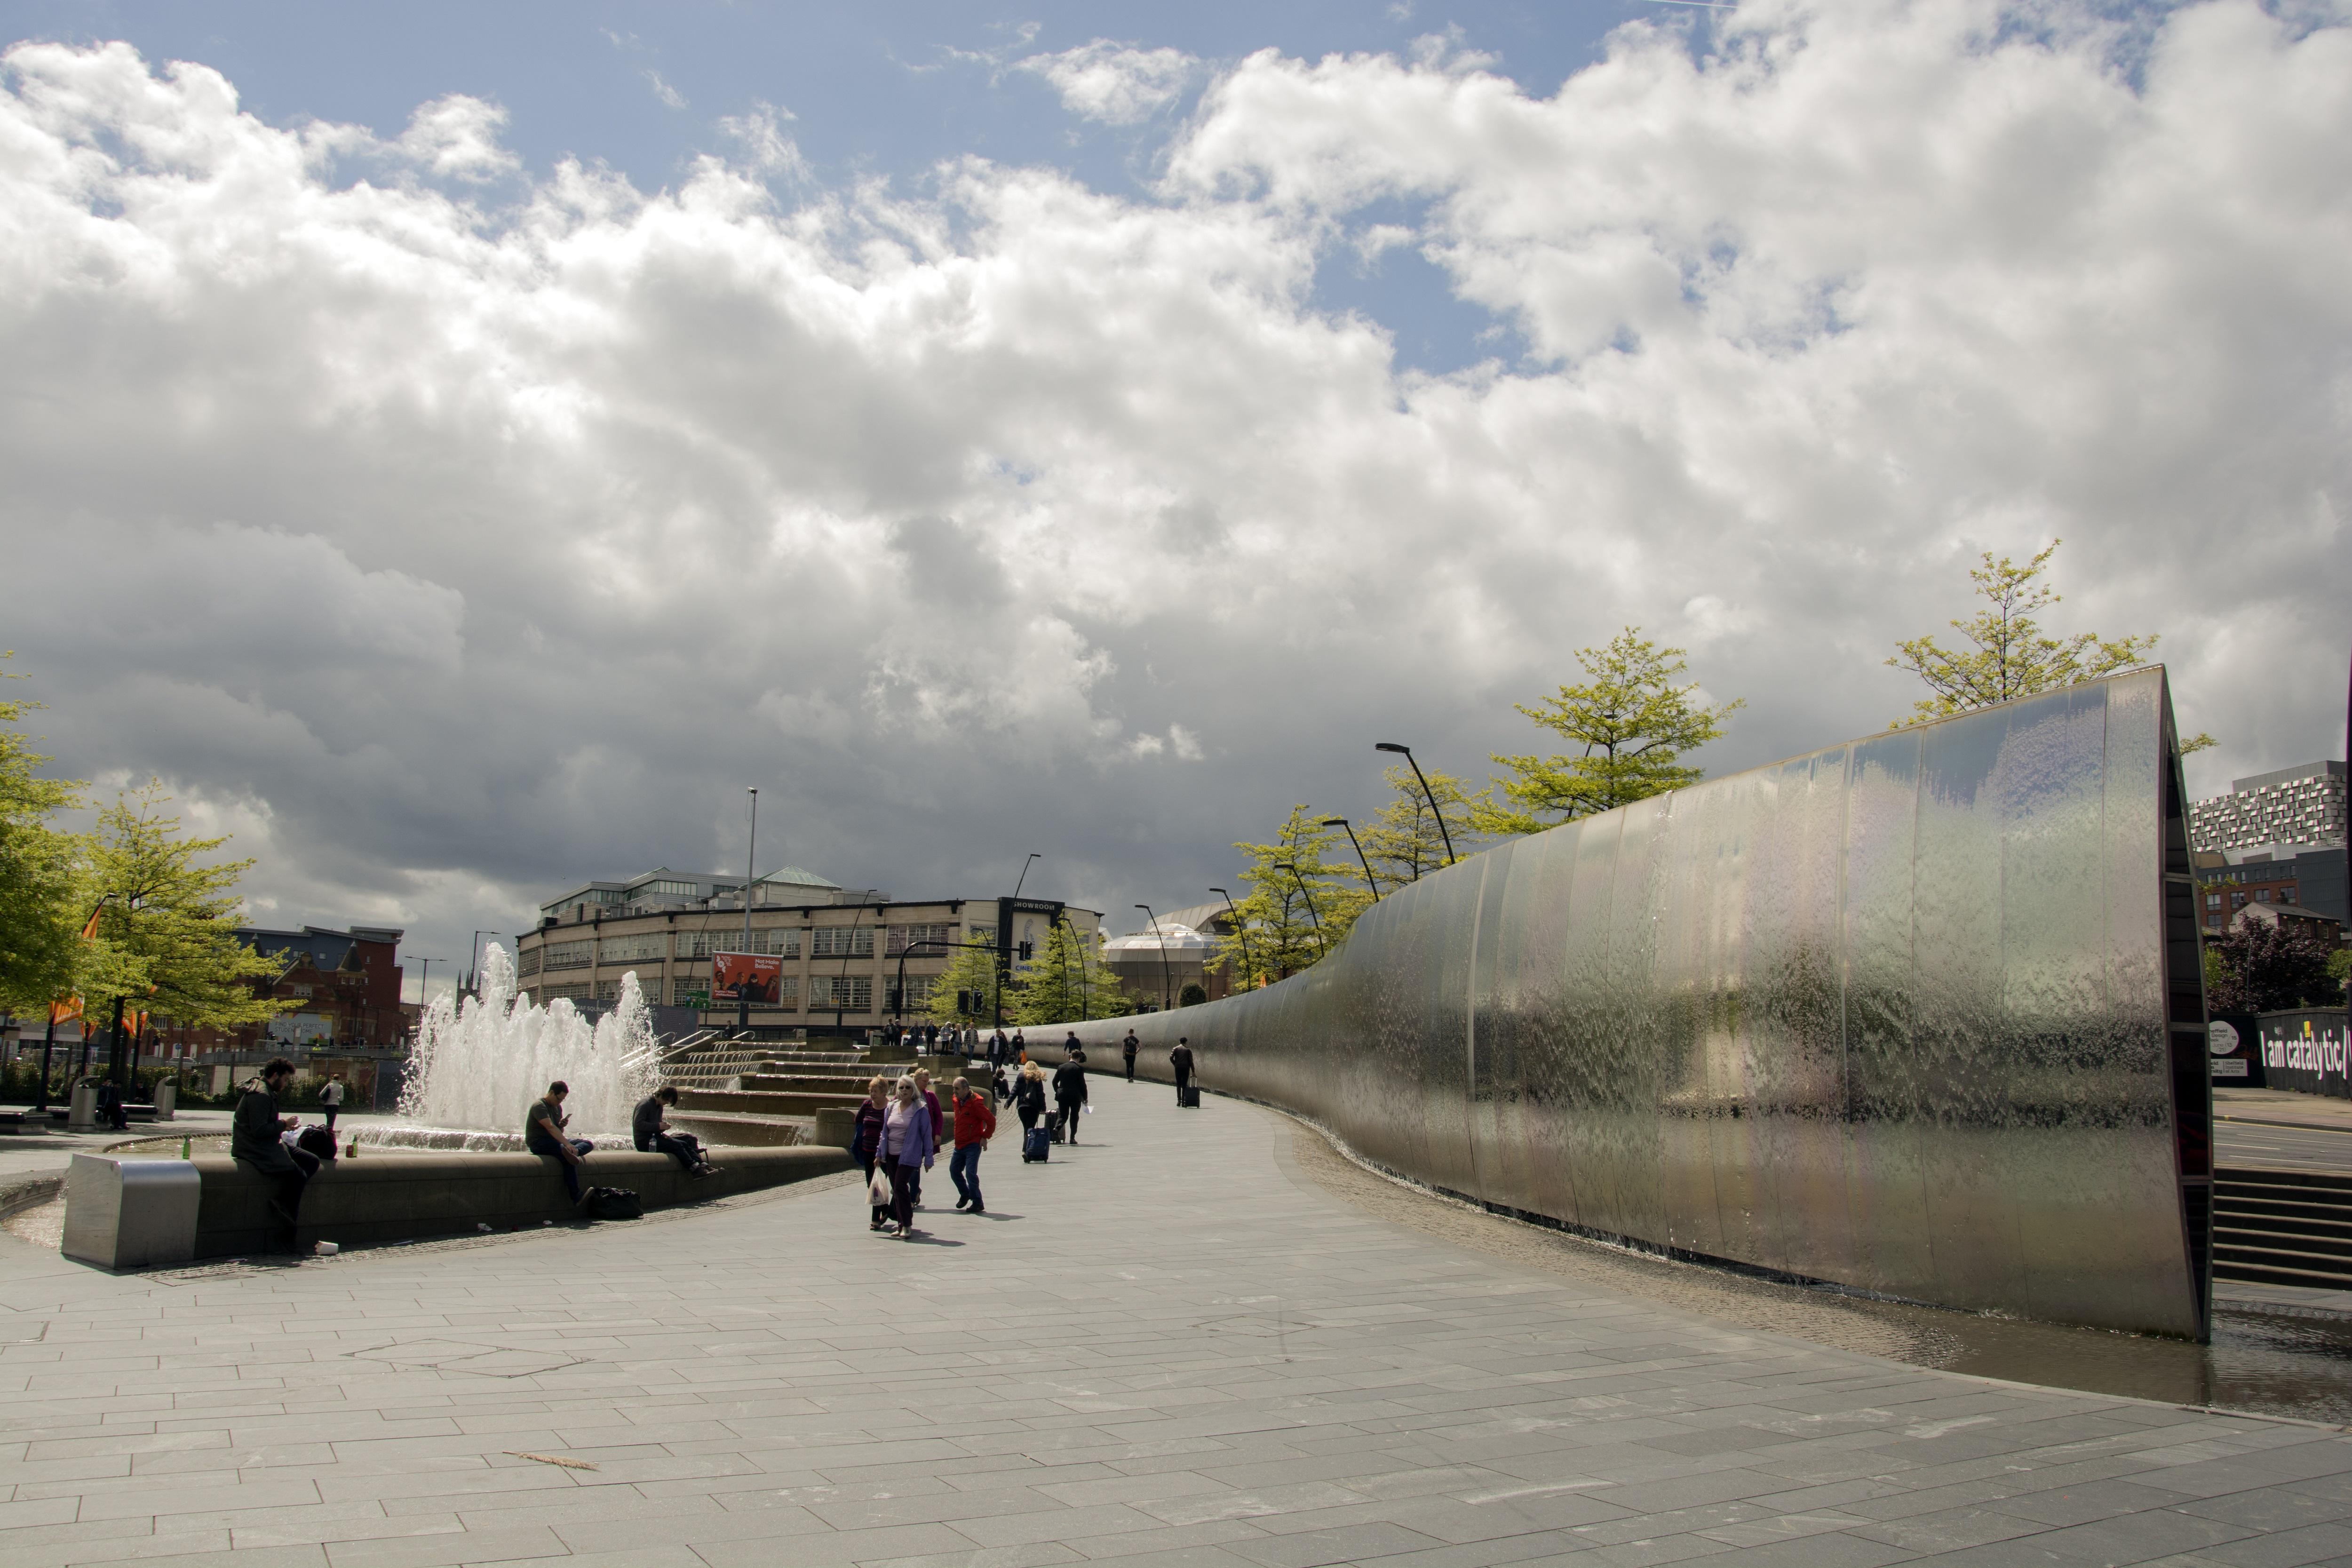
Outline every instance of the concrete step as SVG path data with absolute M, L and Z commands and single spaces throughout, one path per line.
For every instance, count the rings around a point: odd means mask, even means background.
M 832 1093 L 779 1093 L 715 1089 L 682 1089 L 677 1109 L 679 1113 L 713 1112 L 789 1118 L 813 1117 L 819 1110 L 830 1108 L 855 1108 L 865 1097 L 862 1091 Z

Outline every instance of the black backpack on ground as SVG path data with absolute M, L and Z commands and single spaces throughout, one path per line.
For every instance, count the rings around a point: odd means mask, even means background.
M 607 1186 L 593 1186 L 586 1194 L 586 1211 L 590 1218 L 597 1220 L 631 1220 L 641 1218 L 644 1211 L 640 1197 L 635 1191 Z
M 295 1147 L 318 1158 L 323 1163 L 332 1163 L 337 1157 L 337 1143 L 334 1136 L 322 1126 L 310 1125 L 302 1128 L 297 1136 Z

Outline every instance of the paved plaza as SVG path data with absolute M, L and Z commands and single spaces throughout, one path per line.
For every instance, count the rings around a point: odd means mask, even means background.
M 0 1447 L 0 1563 L 13 1568 L 108 1561 L 394 1568 L 540 1560 L 670 1565 L 1177 1563 L 1288 1568 L 1357 1562 L 1444 1568 L 1496 1563 L 2297 1563 L 2352 1559 L 2352 1443 L 2332 1429 L 1981 1382 L 1758 1332 L 1454 1246 L 1354 1207 L 1301 1169 L 1286 1120 L 1230 1100 L 1180 1113 L 1166 1089 L 1101 1082 L 1079 1149 L 1024 1167 L 1009 1129 L 984 1163 L 990 1213 L 956 1215 L 942 1165 L 919 1242 L 871 1236 L 856 1188 L 833 1184 L 622 1224 L 266 1265 L 113 1278 L 0 1237 L 0 1364 L 10 1428 Z

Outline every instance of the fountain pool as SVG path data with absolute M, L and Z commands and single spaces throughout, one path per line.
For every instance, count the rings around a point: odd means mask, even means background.
M 656 1051 L 650 1017 L 635 973 L 625 975 L 616 1005 L 593 1025 L 564 997 L 541 1007 L 516 988 L 513 959 L 502 945 L 489 944 L 480 993 L 459 1006 L 446 997 L 428 1004 L 420 1025 L 407 1087 L 401 1096 L 397 1113 L 415 1127 L 385 1131 L 463 1139 L 467 1133 L 518 1135 L 529 1103 L 558 1079 L 569 1085 L 566 1110 L 573 1134 L 596 1138 L 626 1135 L 633 1107 L 656 1086 Z

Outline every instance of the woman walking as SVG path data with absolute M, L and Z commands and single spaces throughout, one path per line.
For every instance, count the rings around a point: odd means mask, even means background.
M 929 1108 L 918 1097 L 913 1079 L 903 1078 L 898 1081 L 894 1100 L 885 1115 L 883 1131 L 883 1158 L 891 1185 L 893 1215 L 900 1239 L 911 1239 L 914 1233 L 911 1183 L 916 1173 L 930 1165 L 936 1147 Z
M 851 1152 L 870 1185 L 882 1145 L 883 1130 L 888 1103 L 886 1079 L 877 1075 L 869 1080 L 866 1100 L 856 1109 Z M 872 1205 L 869 1230 L 882 1231 L 888 1214 L 887 1205 Z
M 1027 1063 L 1022 1068 L 1013 1089 L 1014 1106 L 1024 1133 L 1034 1127 L 1046 1110 L 1046 1089 L 1043 1073 L 1035 1063 Z

